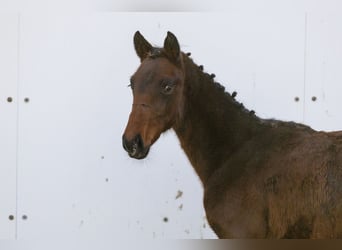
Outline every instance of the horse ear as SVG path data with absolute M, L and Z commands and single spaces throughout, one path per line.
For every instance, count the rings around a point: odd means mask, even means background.
M 150 51 L 151 53 L 152 48 L 153 48 L 151 44 L 143 37 L 139 31 L 135 31 L 137 32 L 134 35 L 134 46 L 137 54 L 141 60 L 141 61 L 145 59 L 147 56 Z
M 164 45 L 164 49 L 167 54 L 172 60 L 177 61 L 179 61 L 178 60 L 180 56 L 180 47 L 177 39 L 175 35 L 172 33 L 168 31 L 167 33 L 167 37 L 165 38 Z

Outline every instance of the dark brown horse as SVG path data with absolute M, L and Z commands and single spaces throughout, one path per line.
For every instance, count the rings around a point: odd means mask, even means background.
M 213 76 L 203 72 L 203 67 L 197 65 L 189 58 L 189 54 L 182 53 L 177 39 L 172 33 L 168 32 L 163 48 L 154 47 L 137 31 L 134 37 L 135 49 L 142 63 L 131 78 L 131 86 L 133 93 L 133 106 L 123 138 L 123 146 L 130 156 L 137 159 L 146 157 L 152 145 L 164 131 L 172 128 L 176 132 L 182 147 L 203 184 L 204 192 L 204 205 L 208 221 L 212 228 L 220 238 L 342 238 L 342 132 L 318 132 L 304 125 L 295 123 L 261 119 L 234 100 L 235 94 L 226 93 L 223 87 L 213 80 Z

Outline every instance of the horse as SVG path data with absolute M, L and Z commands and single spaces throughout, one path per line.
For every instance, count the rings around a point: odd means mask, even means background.
M 134 35 L 134 48 L 140 60 L 140 65 L 130 79 L 130 85 L 133 95 L 132 109 L 122 139 L 123 147 L 131 158 L 142 159 L 148 155 L 150 148 L 162 133 L 170 129 L 174 130 L 184 151 L 200 180 L 204 189 L 203 203 L 209 225 L 220 238 L 342 238 L 342 131 L 330 132 L 317 131 L 303 124 L 272 119 L 262 119 L 237 101 L 235 92 L 230 94 L 223 86 L 214 80 L 214 75 L 203 71 L 203 66 L 195 63 L 188 53 L 182 52 L 176 36 L 168 31 L 162 47 L 153 47 L 138 30 Z

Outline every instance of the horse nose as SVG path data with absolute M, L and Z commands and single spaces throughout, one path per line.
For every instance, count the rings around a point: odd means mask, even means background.
M 142 139 L 140 135 L 138 134 L 131 140 L 129 141 L 123 134 L 122 141 L 123 147 L 130 157 L 136 158 L 140 158 L 140 155 L 139 157 L 140 152 L 144 151 L 144 147 Z

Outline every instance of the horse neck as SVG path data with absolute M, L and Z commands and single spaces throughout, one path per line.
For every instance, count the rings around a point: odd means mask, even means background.
M 180 141 L 182 147 L 189 159 L 191 163 L 204 185 L 213 172 L 220 167 L 241 144 L 251 139 L 258 129 L 259 125 L 258 118 L 243 108 L 243 106 L 235 101 L 229 94 L 225 92 L 222 86 L 214 82 L 211 76 L 204 72 L 188 58 L 184 57 L 185 78 L 183 108 L 182 116 L 173 127 Z

